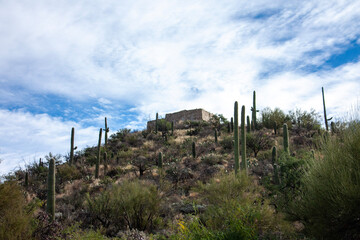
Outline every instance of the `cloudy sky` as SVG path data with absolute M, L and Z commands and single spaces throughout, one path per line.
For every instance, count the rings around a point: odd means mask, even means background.
M 286 111 L 298 108 L 305 110 L 314 109 L 322 114 L 321 87 L 324 85 L 329 116 L 340 117 L 358 102 L 360 90 L 360 1 L 323 0 L 303 1 L 269 1 L 265 0 L 247 1 L 237 0 L 145 1 L 129 0 L 75 1 L 31 0 L 0 1 L 0 160 L 0 174 L 42 157 L 49 152 L 63 154 L 68 154 L 71 128 L 75 127 L 75 143 L 80 148 L 96 145 L 99 127 L 103 127 L 106 115 L 112 133 L 121 128 L 144 129 L 146 121 L 155 117 L 156 112 L 163 116 L 167 113 L 184 109 L 201 108 L 230 118 L 233 112 L 233 102 L 237 101 L 249 110 L 252 100 L 252 91 L 256 90 L 258 108 L 279 107 Z

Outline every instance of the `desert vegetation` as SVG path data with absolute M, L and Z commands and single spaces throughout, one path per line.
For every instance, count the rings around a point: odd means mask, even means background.
M 356 118 L 332 123 L 329 131 L 325 115 L 326 129 L 321 128 L 320 115 L 312 110 L 308 112 L 298 109 L 286 113 L 278 108 L 265 108 L 261 110 L 256 108 L 256 93 L 254 92 L 251 118 L 245 115 L 245 105 L 238 114 L 238 102 L 234 103 L 234 116 L 229 120 L 220 114 L 214 115 L 210 121 L 186 121 L 175 124 L 159 118 L 156 113 L 155 129 L 140 130 L 120 129 L 108 137 L 109 127 L 105 118 L 105 126 L 99 130 L 99 138 L 94 140 L 95 146 L 77 150 L 75 129 L 71 129 L 70 155 L 61 160 L 61 156 L 50 153 L 46 158 L 29 164 L 26 168 L 4 176 L 4 180 L 0 185 L 0 239 L 195 239 L 360 239 L 360 121 Z

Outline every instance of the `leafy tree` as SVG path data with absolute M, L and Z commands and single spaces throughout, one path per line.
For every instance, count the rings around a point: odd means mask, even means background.
M 257 157 L 258 152 L 262 150 L 265 150 L 270 149 L 271 145 L 272 147 L 272 142 L 269 136 L 264 133 L 266 132 L 262 131 L 256 131 L 258 132 L 248 133 L 246 136 L 246 146 L 254 152 L 254 157 Z
M 316 130 L 320 129 L 320 120 L 319 122 L 320 114 L 316 113 L 314 109 L 311 109 L 310 112 L 304 111 L 300 109 L 296 109 L 295 111 L 289 111 L 288 115 L 287 115 L 290 120 L 291 120 L 292 124 L 298 128 L 303 128 L 307 130 Z
M 281 109 L 277 108 L 276 108 L 273 110 L 268 107 L 266 107 L 261 111 L 262 121 L 263 126 L 269 129 L 274 129 L 274 127 L 275 125 L 277 130 L 278 129 L 283 126 L 284 123 L 289 120 L 289 119 Z

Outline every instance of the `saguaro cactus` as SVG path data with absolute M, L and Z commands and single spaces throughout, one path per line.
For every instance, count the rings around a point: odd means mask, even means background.
M 250 119 L 248 115 L 247 117 L 247 132 L 250 133 L 251 129 Z
M 53 158 L 51 158 L 49 162 L 48 180 L 47 199 L 47 211 L 52 221 L 55 219 L 55 159 Z
M 74 160 L 74 150 L 78 149 L 76 148 L 78 147 L 74 147 L 74 138 L 75 130 L 73 126 L 71 133 L 71 143 L 70 152 L 70 156 L 69 163 L 70 165 L 74 163 L 73 158 Z
M 105 130 L 104 128 L 105 134 L 105 149 L 107 149 L 108 137 L 109 127 L 108 129 L 107 123 L 107 119 L 105 116 Z
M 231 117 L 231 132 L 235 131 L 234 130 L 234 124 L 233 117 Z
M 159 152 L 158 157 L 158 166 L 161 170 L 163 166 L 163 159 L 162 152 Z
M 175 135 L 174 134 L 174 121 L 172 121 L 171 124 L 171 136 Z
M 289 154 L 289 138 L 288 127 L 286 123 L 284 123 L 283 128 L 283 139 L 284 151 Z
M 325 101 L 324 93 L 324 89 L 322 86 L 322 94 L 323 102 L 324 116 L 326 131 L 330 130 L 328 128 L 328 121 L 331 121 L 332 119 L 332 117 L 328 119 L 327 118 L 326 110 Z
M 155 133 L 158 133 L 158 113 L 156 113 L 156 117 L 155 126 Z
M 24 182 L 25 187 L 28 187 L 29 182 L 29 178 L 28 173 L 26 170 L 25 177 L 25 184 Z
M 277 165 L 277 150 L 275 145 L 272 149 L 272 161 L 274 169 L 274 180 L 275 184 L 279 184 L 280 180 L 279 182 L 279 175 Z
M 239 102 L 235 101 L 234 108 L 234 150 L 235 168 L 235 174 L 237 174 L 239 170 L 239 136 L 238 111 L 238 103 Z
M 193 158 L 196 158 L 196 149 L 195 142 L 192 142 L 192 154 Z
M 246 151 L 246 138 L 245 121 L 245 107 L 243 104 L 241 112 L 241 160 L 241 168 L 245 170 L 247 173 L 247 168 Z
M 215 143 L 218 143 L 218 136 L 217 129 L 214 129 L 214 133 Z
M 274 133 L 276 136 L 277 132 L 277 124 L 278 123 L 274 122 Z
M 96 164 L 95 173 L 95 178 L 99 178 L 99 172 L 100 160 L 101 144 L 102 132 L 102 128 L 100 128 L 99 133 L 98 147 L 97 156 Z
M 251 107 L 252 115 L 252 127 L 253 129 L 252 128 L 253 132 L 256 128 L 257 129 L 256 115 L 257 114 L 255 113 L 260 111 L 256 109 L 256 93 L 257 92 L 253 91 L 253 106 Z
M 104 160 L 103 158 L 104 166 L 104 176 L 106 176 L 108 168 L 107 160 L 108 162 L 107 156 L 107 152 L 105 151 L 103 155 Z

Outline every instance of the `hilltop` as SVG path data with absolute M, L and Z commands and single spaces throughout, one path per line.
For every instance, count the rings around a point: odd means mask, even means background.
M 32 236 L 36 239 L 116 239 L 205 239 L 288 239 L 305 239 L 310 232 L 311 226 L 294 207 L 303 187 L 303 175 L 309 161 L 323 158 L 324 139 L 337 139 L 347 128 L 345 124 L 333 123 L 331 133 L 321 129 L 317 113 L 298 110 L 285 114 L 279 109 L 266 108 L 261 113 L 261 117 L 250 123 L 249 118 L 246 125 L 246 154 L 240 149 L 240 156 L 246 156 L 246 169 L 241 161 L 240 172 L 235 176 L 234 139 L 235 123 L 218 114 L 214 114 L 206 121 L 180 121 L 175 126 L 165 119 L 157 119 L 155 127 L 140 131 L 121 129 L 111 136 L 105 136 L 106 142 L 99 147 L 88 147 L 77 151 L 63 163 L 59 162 L 59 156 L 49 154 L 46 159 L 29 165 L 26 170 L 19 170 L 13 175 L 9 175 L 0 195 L 4 199 L 5 187 L 15 181 L 26 196 L 26 201 L 21 204 L 29 209 L 28 215 L 18 217 L 24 222 L 35 222 L 35 228 L 23 225 L 18 227 L 19 236 Z M 55 220 L 51 221 L 52 216 L 47 214 L 49 163 L 50 159 L 55 159 Z M 8 199 L 9 208 L 22 198 Z M 355 226 L 345 233 L 353 236 Z M 2 229 L 9 232 L 14 230 L 1 225 Z M 99 135 L 108 133 L 108 125 Z M 13 185 L 7 191 L 18 189 Z M 288 134 L 289 140 L 284 139 L 284 133 Z

